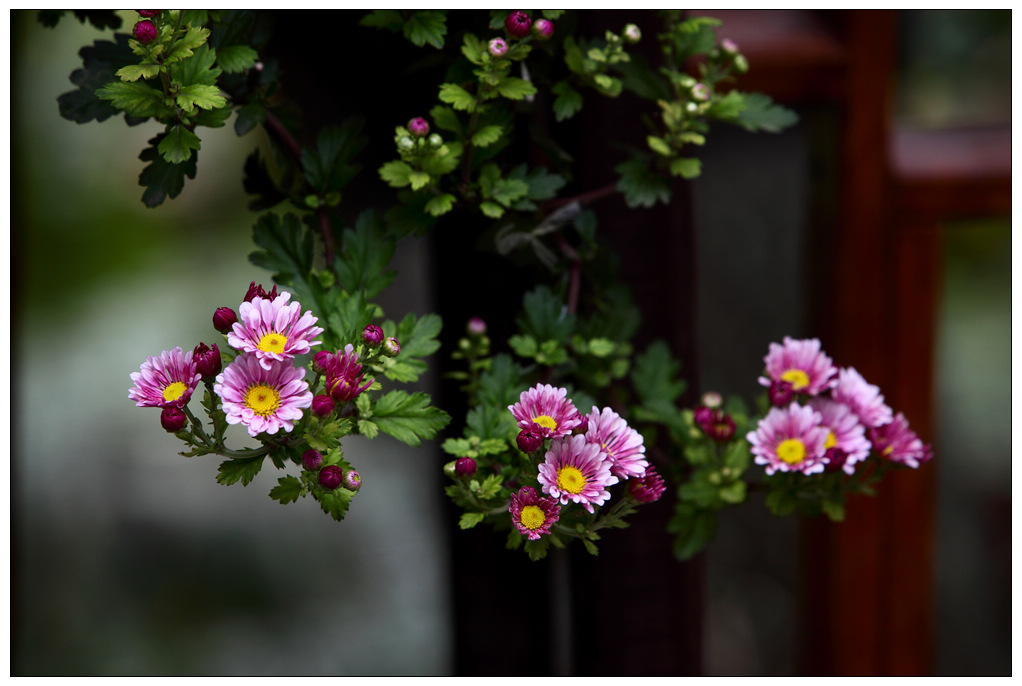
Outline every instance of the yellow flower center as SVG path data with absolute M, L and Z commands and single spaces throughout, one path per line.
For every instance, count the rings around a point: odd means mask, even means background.
M 800 369 L 788 369 L 781 376 L 782 380 L 790 383 L 794 391 L 800 391 L 808 387 L 810 382 L 808 374 L 804 371 Z
M 789 464 L 797 464 L 804 460 L 806 451 L 803 442 L 798 439 L 791 438 L 785 440 L 779 444 L 776 451 L 779 458 Z
M 177 400 L 184 394 L 187 389 L 187 385 L 182 382 L 178 381 L 170 384 L 163 389 L 163 396 L 165 401 L 170 402 Z
M 541 415 L 533 418 L 533 422 L 553 431 L 557 429 L 557 423 L 552 417 L 545 415 Z
M 263 336 L 258 344 L 258 349 L 264 352 L 283 353 L 288 339 L 284 335 L 271 331 Z
M 557 486 L 560 490 L 575 494 L 580 494 L 587 482 L 585 478 L 579 469 L 571 465 L 567 465 L 558 470 L 557 477 Z
M 833 431 L 828 431 L 828 435 L 824 445 L 824 449 L 829 449 L 835 447 L 837 443 L 836 437 Z
M 259 415 L 264 417 L 274 413 L 280 404 L 280 396 L 277 390 L 269 386 L 262 384 L 258 384 L 250 387 L 245 396 L 245 405 Z
M 528 505 L 521 509 L 521 515 L 520 519 L 523 526 L 532 531 L 539 529 L 544 523 L 546 519 L 545 513 L 539 506 L 533 505 Z

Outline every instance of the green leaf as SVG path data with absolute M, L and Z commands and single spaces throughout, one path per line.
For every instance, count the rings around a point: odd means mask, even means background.
M 325 491 L 321 489 L 314 489 L 312 492 L 313 496 L 320 504 L 322 510 L 331 515 L 333 519 L 339 521 L 343 520 L 349 508 L 352 499 L 356 493 L 345 488 L 341 487 L 330 491 Z
M 496 219 L 500 218 L 504 213 L 505 211 L 503 207 L 496 203 L 488 201 L 484 201 L 479 206 L 482 213 L 488 217 Z
M 429 174 L 421 171 L 413 171 L 409 174 L 408 179 L 412 190 L 418 190 L 430 183 L 431 178 Z
M 254 67 L 258 58 L 258 54 L 255 49 L 247 45 L 231 45 L 216 49 L 216 62 L 225 73 L 239 73 L 247 69 Z
M 735 123 L 750 131 L 764 131 L 772 133 L 777 133 L 797 123 L 799 119 L 795 112 L 777 104 L 767 95 L 760 93 L 745 93 L 744 98 L 744 108 L 736 116 Z
M 266 121 L 266 107 L 259 103 L 251 102 L 238 109 L 234 125 L 235 132 L 238 136 L 242 136 L 253 130 L 256 126 L 261 125 Z
M 773 490 L 768 493 L 765 498 L 765 505 L 774 515 L 781 516 L 789 515 L 795 511 L 797 506 L 797 502 L 794 496 L 790 492 L 783 490 Z
M 679 158 L 672 161 L 668 167 L 672 175 L 680 176 L 686 179 L 690 179 L 698 177 L 701 173 L 701 161 L 696 158 Z
M 209 35 L 210 31 L 202 26 L 190 26 L 186 31 L 184 35 L 172 43 L 165 54 L 163 60 L 164 64 L 170 64 L 192 56 L 195 50 L 205 43 Z
M 686 505 L 679 505 L 676 514 L 668 524 L 668 531 L 675 534 L 673 549 L 675 557 L 679 560 L 685 560 L 690 559 L 703 550 L 716 535 L 718 521 L 715 511 L 696 510 Z
M 650 134 L 647 138 L 647 144 L 653 151 L 661 155 L 670 157 L 674 154 L 669 144 L 662 138 L 651 135 Z
M 821 501 L 820 505 L 824 514 L 832 521 L 839 522 L 844 521 L 845 515 L 845 509 L 842 503 L 826 499 Z
M 168 70 L 173 84 L 181 86 L 198 85 L 215 86 L 218 78 L 222 72 L 220 68 L 215 66 L 216 60 L 216 54 L 209 46 L 204 44 L 195 50 L 193 54 L 188 58 L 172 64 Z
M 184 112 L 189 113 L 196 107 L 204 109 L 213 109 L 226 107 L 226 99 L 217 87 L 200 84 L 194 84 L 181 88 L 175 98 L 176 103 Z
M 516 320 L 522 332 L 531 336 L 538 341 L 556 341 L 560 343 L 567 342 L 574 330 L 576 317 L 568 311 L 562 298 L 544 284 L 524 295 L 523 301 L 524 311 Z
M 404 36 L 419 48 L 428 43 L 438 49 L 442 49 L 444 45 L 444 37 L 447 31 L 446 22 L 446 11 L 436 10 L 416 11 L 404 24 Z
M 477 37 L 469 32 L 464 35 L 464 42 L 461 49 L 463 55 L 472 63 L 478 65 L 482 65 L 482 56 L 487 49 L 484 43 Z
M 459 138 L 462 134 L 462 126 L 458 116 L 452 108 L 436 105 L 430 111 L 430 116 L 435 126 L 439 129 L 455 133 Z
M 463 530 L 470 529 L 474 527 L 481 522 L 482 522 L 485 517 L 485 513 L 473 512 L 466 512 L 461 515 L 459 522 L 459 528 Z
M 182 126 L 181 125 L 170 127 L 158 145 L 159 152 L 168 163 L 179 164 L 189 159 L 193 150 L 199 150 L 201 141 L 197 135 Z
M 674 359 L 666 342 L 659 340 L 649 346 L 646 351 L 636 357 L 631 377 L 634 388 L 645 404 L 657 401 L 672 403 L 685 391 L 686 383 L 677 377 L 681 367 L 680 362 Z
M 417 317 L 413 313 L 408 313 L 397 327 L 396 336 L 401 344 L 401 350 L 400 357 L 410 357 L 417 358 L 430 356 L 440 348 L 440 342 L 436 339 L 442 328 L 442 320 L 440 316 L 432 313 Z
M 480 148 L 484 148 L 498 141 L 503 134 L 503 127 L 496 125 L 489 125 L 481 128 L 471 139 L 474 146 Z
M 147 207 L 155 207 L 161 204 L 168 197 L 172 198 L 177 197 L 183 189 L 185 177 L 194 179 L 196 174 L 196 164 L 198 155 L 193 155 L 185 162 L 178 164 L 167 162 L 157 148 L 165 134 L 161 134 L 149 141 L 150 147 L 143 150 L 139 157 L 142 161 L 149 162 L 139 176 L 139 184 L 146 188 L 141 199 Z
M 397 31 L 403 27 L 404 21 L 399 11 L 395 10 L 383 9 L 385 10 L 374 10 L 359 21 L 360 25 Z
M 122 81 L 134 82 L 141 78 L 148 79 L 153 78 L 160 73 L 160 64 L 133 64 L 120 68 L 116 74 Z
M 505 77 L 499 84 L 497 88 L 498 93 L 505 98 L 513 100 L 520 100 L 528 96 L 534 95 L 537 91 L 536 87 L 530 82 L 520 78 L 514 77 Z
M 599 554 L 598 547 L 595 542 L 586 538 L 583 541 L 584 546 L 589 554 L 596 556 Z
M 354 230 L 348 229 L 343 232 L 341 247 L 335 259 L 335 270 L 338 281 L 343 288 L 351 293 L 362 291 L 366 298 L 374 298 L 392 282 L 397 272 L 388 269 L 396 247 L 394 239 L 386 236 L 383 223 L 374 210 L 366 210 L 359 215 Z
M 269 494 L 272 500 L 276 500 L 282 504 L 286 504 L 297 501 L 302 492 L 302 485 L 300 480 L 293 476 L 289 475 L 278 479 L 278 486 L 272 488 Z
M 712 103 L 706 114 L 706 117 L 720 119 L 726 121 L 733 121 L 737 120 L 740 114 L 746 107 L 746 100 L 745 95 L 738 91 L 730 91 L 722 98 Z
M 550 536 L 542 536 L 538 539 L 534 540 L 526 540 L 524 547 L 531 561 L 537 561 L 544 558 L 547 554 L 550 543 Z
M 718 494 L 721 501 L 734 505 L 742 503 L 745 499 L 746 495 L 746 485 L 744 481 L 736 481 L 720 489 Z
M 232 485 L 240 480 L 243 486 L 247 486 L 261 470 L 265 455 L 256 457 L 226 460 L 220 464 L 218 469 L 217 482 L 224 485 Z
M 522 367 L 504 352 L 493 357 L 489 368 L 480 375 L 479 382 L 478 400 L 481 404 L 500 408 L 506 412 L 506 408 L 518 401 L 519 397 L 525 386 L 521 380 L 523 373 Z
M 400 390 L 394 390 L 380 397 L 373 410 L 373 418 L 380 430 L 411 446 L 418 446 L 422 440 L 431 440 L 450 420 L 449 415 L 437 408 L 429 405 L 431 397 L 424 393 L 409 394 Z
M 92 45 L 83 47 L 79 52 L 82 62 L 82 68 L 74 70 L 69 77 L 77 89 L 58 96 L 59 113 L 63 118 L 79 123 L 90 121 L 103 121 L 119 112 L 110 102 L 97 97 L 96 90 L 116 80 L 115 72 L 121 68 L 136 63 L 138 58 L 133 53 L 128 44 L 128 35 L 121 33 L 114 35 L 115 42 L 107 41 L 97 41 Z
M 459 85 L 451 83 L 445 83 L 440 86 L 439 99 L 443 102 L 450 104 L 456 110 L 462 110 L 471 113 L 477 109 L 477 104 L 474 96 L 469 93 Z
M 616 166 L 615 170 L 622 176 L 617 185 L 618 190 L 624 193 L 626 202 L 629 207 L 651 207 L 659 201 L 666 204 L 670 201 L 671 191 L 669 182 L 666 178 L 654 172 L 646 162 L 637 157 Z
M 104 100 L 109 100 L 113 106 L 131 116 L 144 119 L 151 117 L 159 118 L 169 116 L 173 111 L 165 104 L 163 93 L 142 82 L 132 82 L 114 81 L 96 90 L 96 96 Z
M 425 211 L 433 216 L 439 216 L 448 212 L 453 208 L 456 198 L 451 194 L 446 193 L 433 197 L 425 204 Z
M 415 172 L 405 161 L 396 160 L 384 164 L 379 171 L 380 177 L 391 186 L 397 188 L 408 186 L 411 182 L 411 175 Z
M 323 129 L 317 137 L 315 150 L 303 149 L 301 157 L 301 164 L 308 183 L 321 197 L 333 192 L 340 191 L 361 169 L 360 165 L 353 162 L 354 158 L 366 145 L 367 139 L 361 136 L 362 123 L 360 119 L 353 117 L 347 119 L 339 126 L 331 126 Z

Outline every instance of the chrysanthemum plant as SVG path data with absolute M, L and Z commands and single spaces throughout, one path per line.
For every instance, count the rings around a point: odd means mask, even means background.
M 277 468 L 299 467 L 299 475 L 281 477 L 270 496 L 284 504 L 309 494 L 340 520 L 361 482 L 342 452 L 342 438 L 355 433 L 372 439 L 382 431 L 413 446 L 433 438 L 450 420 L 425 394 L 384 388 L 384 384 L 414 382 L 428 368 L 424 359 L 436 351 L 440 320 L 434 315 L 388 320 L 372 301 L 393 279 L 388 267 L 398 238 L 424 234 L 456 213 L 492 234 L 496 252 L 545 266 L 551 278 L 525 292 L 517 331 L 495 355 L 484 319 L 472 318 L 454 356 L 467 401 L 462 436 L 446 438 L 448 494 L 462 510 L 462 529 L 485 523 L 507 533 L 507 544 L 537 559 L 577 538 L 595 555 L 601 530 L 626 527 L 629 514 L 661 497 L 666 487 L 653 462 L 677 483 L 676 554 L 684 559 L 711 539 L 719 508 L 744 501 L 751 458 L 767 466 L 768 504 L 779 515 L 806 501 L 834 518 L 844 492 L 865 488 L 880 468 L 860 479 L 862 441 L 846 414 L 818 404 L 790 404 L 769 415 L 743 440 L 752 422 L 736 400 L 722 408 L 708 400 L 694 411 L 680 405 L 685 386 L 666 343 L 656 343 L 637 355 L 631 344 L 640 316 L 603 261 L 593 203 L 619 193 L 631 208 L 671 202 L 671 176 L 690 180 L 702 172 L 697 154 L 714 120 L 756 131 L 778 131 L 794 123 L 795 116 L 766 97 L 733 89 L 734 76 L 749 68 L 737 45 L 718 36 L 718 20 L 660 12 L 659 64 L 629 52 L 644 37 L 636 23 L 594 38 L 572 34 L 576 12 L 477 12 L 449 32 L 448 11 L 374 10 L 359 23 L 380 38 L 395 32 L 423 50 L 425 63 L 440 50 L 449 65 L 433 102 L 411 103 L 423 115 L 395 125 L 393 138 L 371 143 L 391 147 L 393 158 L 378 169 L 378 180 L 399 191 L 391 208 L 364 208 L 352 227 L 340 220 L 342 191 L 360 170 L 355 158 L 367 143 L 353 118 L 319 132 L 313 148 L 303 147 L 281 119 L 277 62 L 262 52 L 271 24 L 246 11 L 141 11 L 130 33 L 82 49 L 83 67 L 71 75 L 78 89 L 59 98 L 62 116 L 81 123 L 123 113 L 129 125 L 154 119 L 166 126 L 143 153 L 143 202 L 151 207 L 176 196 L 196 173 L 201 127 L 223 126 L 233 113 L 238 136 L 262 125 L 270 141 L 270 154 L 253 153 L 244 169 L 252 210 L 274 210 L 255 221 L 253 263 L 269 270 L 280 291 L 252 284 L 238 308 L 222 307 L 212 317 L 224 345 L 170 350 L 144 362 L 129 396 L 138 404 L 162 408 L 163 426 L 187 443 L 186 455 L 222 454 L 218 481 L 248 484 L 268 457 Z M 554 168 L 534 165 L 511 141 L 515 127 L 536 116 L 570 121 L 591 96 L 616 98 L 625 90 L 648 102 L 646 149 L 629 151 L 608 185 L 573 197 L 558 197 L 571 173 L 570 159 L 552 139 L 542 141 Z M 227 425 L 242 424 L 258 448 L 227 448 Z M 116 14 L 78 13 L 101 28 L 121 25 Z M 884 445 L 905 446 L 905 435 L 873 426 Z M 202 418 L 192 413 L 187 400 L 203 384 Z M 787 378 L 795 401 L 814 394 Z M 850 381 L 849 392 L 868 404 L 863 386 Z M 826 472 L 839 461 L 832 440 L 844 452 L 843 471 Z M 834 389 L 828 402 L 842 402 Z

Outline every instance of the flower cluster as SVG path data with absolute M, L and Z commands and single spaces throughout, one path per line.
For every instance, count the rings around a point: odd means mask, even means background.
M 778 472 L 798 472 L 809 474 L 840 470 L 850 475 L 873 453 L 883 460 L 915 468 L 932 458 L 932 450 L 917 437 L 901 414 L 894 416 L 877 387 L 869 383 L 853 368 L 837 368 L 823 351 L 819 339 L 795 340 L 787 336 L 782 344 L 772 343 L 765 359 L 766 375 L 758 380 L 767 388 L 772 407 L 755 429 L 746 434 L 756 463 L 765 466 L 767 474 Z
M 392 391 L 383 398 L 385 410 L 380 410 L 364 392 L 382 386 L 367 371 L 391 378 L 415 378 L 407 364 L 394 359 L 401 350 L 397 338 L 383 333 L 407 333 L 390 322 L 366 325 L 356 338 L 350 331 L 342 335 L 357 339 L 334 352 L 322 350 L 312 355 L 313 348 L 322 344 L 320 333 L 338 341 L 338 332 L 320 327 L 318 318 L 292 299 L 292 293 L 273 288 L 268 292 L 253 282 L 237 310 L 222 306 L 213 313 L 212 323 L 228 345 L 223 352 L 217 344 L 200 343 L 188 353 L 178 347 L 146 360 L 131 378 L 134 384 L 128 395 L 139 406 L 162 408 L 161 425 L 191 447 L 185 456 L 215 454 L 227 457 L 218 470 L 217 480 L 222 484 L 249 483 L 267 458 L 279 469 L 286 469 L 288 462 L 303 467 L 300 477 L 285 476 L 269 494 L 283 504 L 311 494 L 333 518 L 343 519 L 353 494 L 361 488 L 361 476 L 342 456 L 340 439 L 349 433 L 360 433 L 371 439 L 382 431 L 413 445 L 433 436 L 447 421 L 447 415 L 428 405 L 428 395 Z M 230 425 L 240 425 L 261 447 L 236 450 L 227 446 L 226 431 Z M 206 386 L 202 404 L 209 423 L 201 422 L 186 406 L 201 382 Z M 382 417 L 370 419 L 377 410 Z
M 523 392 L 518 402 L 508 408 L 521 431 L 516 442 L 520 449 L 537 457 L 543 452 L 543 460 L 536 465 L 538 486 L 549 498 L 540 498 L 532 487 L 524 486 L 513 498 L 509 509 L 515 528 L 531 540 L 550 532 L 550 527 L 559 517 L 560 507 L 578 505 L 591 514 L 611 498 L 609 487 L 631 478 L 643 479 L 643 485 L 636 491 L 628 491 L 636 502 L 653 502 L 663 493 L 663 484 L 646 459 L 642 435 L 610 408 L 593 407 L 589 415 L 582 415 L 567 396 L 567 389 L 540 384 Z

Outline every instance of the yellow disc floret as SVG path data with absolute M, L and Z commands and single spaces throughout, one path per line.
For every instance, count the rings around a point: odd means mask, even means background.
M 283 353 L 287 342 L 287 337 L 281 334 L 271 331 L 263 336 L 258 344 L 258 349 L 264 352 L 279 353 Z
M 246 393 L 244 404 L 256 414 L 264 417 L 272 414 L 276 411 L 280 404 L 280 396 L 277 390 L 269 386 L 262 384 L 257 384 L 250 387 Z
M 824 446 L 825 449 L 829 449 L 835 447 L 837 444 L 837 440 L 835 435 L 833 431 L 828 431 L 828 435 L 825 441 Z
M 547 415 L 541 415 L 533 418 L 533 422 L 550 430 L 553 431 L 557 429 L 557 422 L 551 417 Z
M 528 505 L 522 508 L 520 519 L 522 525 L 532 531 L 539 529 L 546 522 L 546 516 L 544 512 L 539 506 L 533 505 Z
M 790 383 L 794 391 L 800 391 L 808 387 L 810 383 L 809 375 L 804 371 L 800 369 L 788 369 L 781 376 L 782 380 Z
M 170 402 L 177 400 L 183 396 L 187 389 L 187 385 L 181 381 L 176 381 L 165 387 L 163 391 L 163 397 L 165 401 Z
M 795 438 L 791 438 L 783 441 L 778 445 L 776 451 L 779 458 L 783 461 L 789 464 L 797 464 L 803 461 L 805 457 L 806 451 L 804 443 L 800 440 Z
M 557 487 L 561 490 L 573 494 L 580 494 L 587 482 L 584 476 L 577 467 L 571 465 L 567 465 L 560 468 L 557 473 Z

